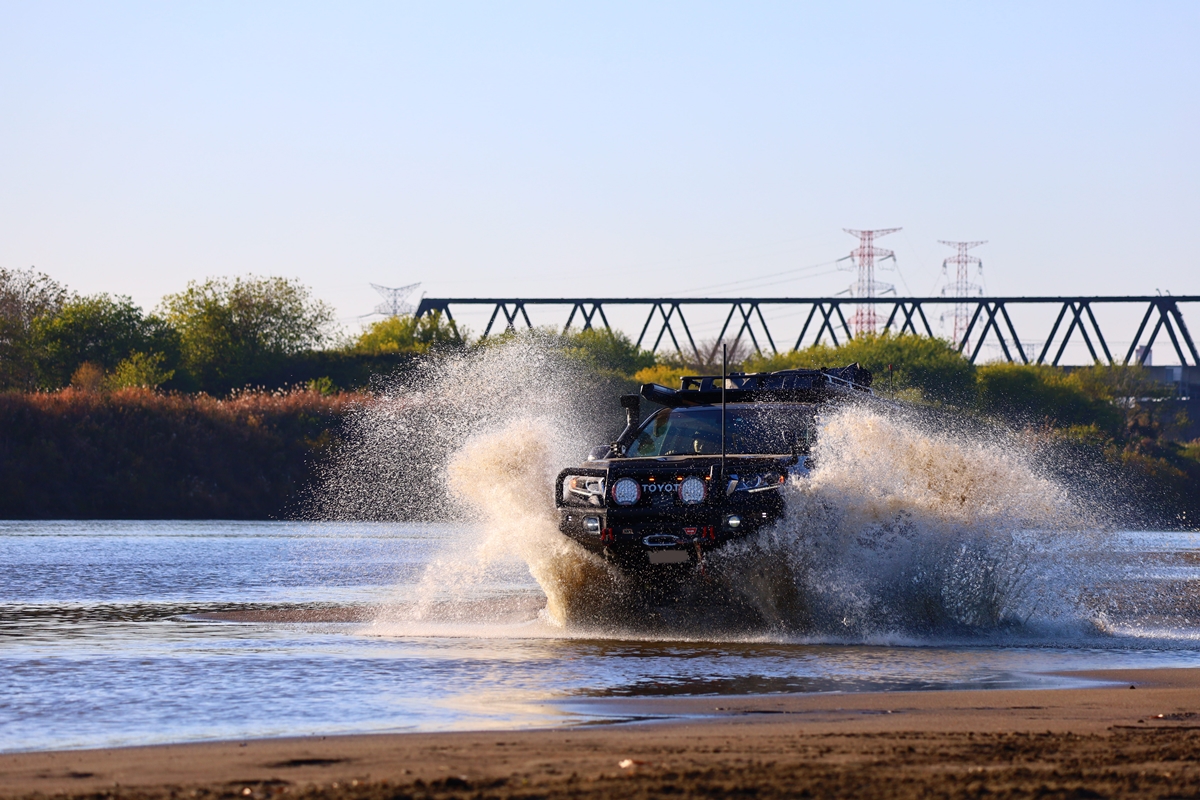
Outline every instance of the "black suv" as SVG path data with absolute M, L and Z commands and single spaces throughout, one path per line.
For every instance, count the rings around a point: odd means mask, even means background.
M 781 490 L 790 475 L 808 475 L 817 414 L 825 405 L 870 395 L 871 373 L 855 364 L 842 368 L 684 377 L 678 391 L 655 384 L 642 385 L 640 394 L 621 397 L 629 423 L 615 443 L 594 451 L 585 465 L 561 471 L 555 485 L 562 533 L 626 569 L 636 570 L 654 565 L 689 564 L 702 560 L 704 551 L 752 533 L 777 519 L 784 509 Z M 641 397 L 665 407 L 640 421 Z

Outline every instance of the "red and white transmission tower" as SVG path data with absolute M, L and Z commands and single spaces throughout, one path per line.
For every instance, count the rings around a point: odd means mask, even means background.
M 943 244 L 957 249 L 957 253 L 943 261 L 943 270 L 947 277 L 947 285 L 943 290 L 943 295 L 949 294 L 958 299 L 962 300 L 976 292 L 982 293 L 982 287 L 969 281 L 969 267 L 975 264 L 982 271 L 982 261 L 978 257 L 968 254 L 968 250 L 986 243 L 986 240 L 965 242 L 938 240 Z M 968 305 L 964 302 L 960 302 L 955 305 L 953 342 L 959 344 L 968 324 Z M 951 264 L 957 266 L 954 280 L 950 283 L 949 268 Z
M 856 284 L 850 290 L 853 297 L 873 297 L 882 292 L 894 291 L 894 285 L 875 282 L 874 273 L 877 258 L 881 261 L 890 258 L 895 262 L 895 254 L 891 250 L 873 247 L 873 239 L 901 230 L 901 227 L 890 229 L 860 230 L 844 229 L 847 233 L 859 237 L 860 244 L 847 258 L 852 258 L 858 269 L 858 278 Z M 859 304 L 856 309 L 854 320 L 855 335 L 865 333 L 874 333 L 876 329 L 876 313 L 874 304 Z

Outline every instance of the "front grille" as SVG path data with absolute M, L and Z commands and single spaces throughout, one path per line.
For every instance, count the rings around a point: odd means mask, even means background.
M 712 481 L 707 474 L 698 474 L 694 472 L 613 475 L 612 480 L 614 486 L 617 480 L 627 477 L 638 482 L 641 496 L 630 508 L 672 509 L 679 507 L 701 507 L 709 503 L 712 493 Z M 683 480 L 690 477 L 696 477 L 705 481 L 706 489 L 704 500 L 699 503 L 687 504 L 682 501 L 679 489 Z

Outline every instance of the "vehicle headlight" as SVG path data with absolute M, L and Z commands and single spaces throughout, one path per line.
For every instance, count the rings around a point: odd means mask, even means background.
M 593 506 L 598 506 L 602 505 L 605 488 L 605 481 L 604 477 L 588 476 L 577 476 L 569 475 L 564 478 L 563 485 L 563 500 L 582 500 Z
M 771 472 L 749 475 L 739 479 L 736 491 L 753 493 L 771 490 L 780 488 L 786 481 L 786 477 L 782 473 Z
M 706 489 L 705 482 L 700 477 L 692 475 L 685 478 L 681 483 L 678 490 L 678 494 L 682 503 L 691 505 L 700 503 L 705 499 L 706 493 Z
M 639 483 L 631 478 L 625 477 L 615 482 L 612 489 L 612 496 L 614 501 L 619 505 L 626 506 L 634 504 L 640 499 L 641 491 Z

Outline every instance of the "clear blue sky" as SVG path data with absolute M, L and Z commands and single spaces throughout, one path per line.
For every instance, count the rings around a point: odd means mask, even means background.
M 753 278 L 830 262 L 855 245 L 841 228 L 905 227 L 880 243 L 896 249 L 900 271 L 879 276 L 919 295 L 935 289 L 946 250 L 937 239 L 984 239 L 986 286 L 995 294 L 1200 292 L 1200 157 L 1200 3 L 563 3 L 0 2 L 0 267 L 37 267 L 79 291 L 127 293 L 147 307 L 193 278 L 250 273 L 298 276 L 350 323 L 379 301 L 368 285 L 422 282 L 429 295 L 695 294 L 715 284 L 723 291 L 807 295 L 839 291 L 853 276 L 823 266 L 755 282 Z

